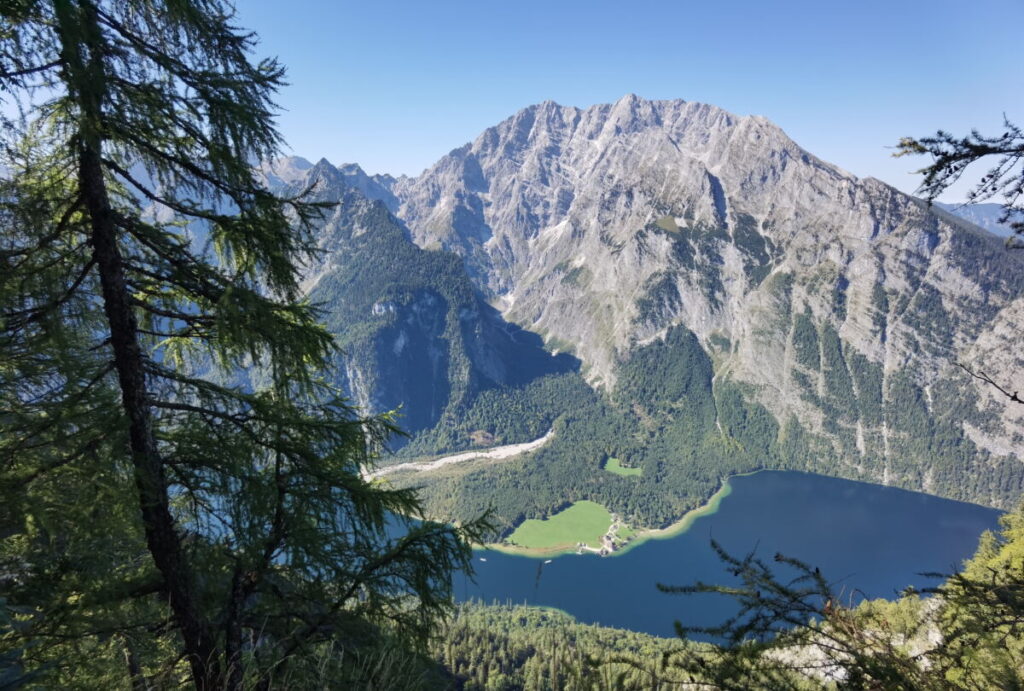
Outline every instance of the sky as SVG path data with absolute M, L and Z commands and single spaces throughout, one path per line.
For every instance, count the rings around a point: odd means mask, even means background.
M 892 158 L 893 149 L 901 136 L 924 136 L 941 129 L 964 135 L 972 128 L 996 133 L 1005 116 L 1024 123 L 1024 57 L 1020 52 L 1024 0 L 930 0 L 654 1 L 617 2 L 568 0 L 462 1 L 237 0 L 237 24 L 259 34 L 258 56 L 276 56 L 287 68 L 289 85 L 277 97 L 283 109 L 278 123 L 292 153 L 311 159 L 359 163 L 367 172 L 416 175 L 444 155 L 526 106 L 546 100 L 580 107 L 613 102 L 629 92 L 650 99 L 681 99 L 714 104 L 740 115 L 768 116 L 806 150 L 857 175 L 876 177 L 909 193 L 916 190 L 926 158 Z M 943 197 L 944 201 L 961 201 L 966 184 Z

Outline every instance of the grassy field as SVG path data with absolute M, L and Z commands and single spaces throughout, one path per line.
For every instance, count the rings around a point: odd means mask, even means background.
M 612 457 L 607 460 L 604 469 L 615 474 L 625 476 L 638 476 L 642 475 L 642 468 L 630 468 L 621 466 L 621 461 L 617 458 Z
M 576 551 L 574 546 L 581 541 L 598 548 L 600 538 L 610 526 L 610 514 L 602 505 L 588 501 L 582 501 L 545 521 L 528 519 L 514 532 L 506 543 L 487 545 L 487 549 L 534 558 L 542 558 Z M 622 524 L 616 534 L 619 540 L 628 542 L 612 552 L 611 556 L 619 556 L 650 540 L 670 539 L 686 532 L 698 518 L 714 514 L 718 511 L 721 501 L 731 494 L 732 489 L 727 479 L 721 488 L 710 497 L 707 503 L 688 512 L 677 522 L 663 529 L 638 529 Z M 592 538 L 577 536 L 586 535 L 588 530 Z M 759 471 L 737 475 L 752 475 Z M 585 520 L 589 515 L 591 522 Z
M 578 542 L 583 542 L 593 547 L 600 547 L 600 539 L 607 531 L 611 524 L 611 515 L 605 507 L 594 502 L 585 500 L 578 502 L 545 520 L 529 519 L 520 525 L 509 538 L 510 542 L 528 549 L 548 549 L 575 546 Z

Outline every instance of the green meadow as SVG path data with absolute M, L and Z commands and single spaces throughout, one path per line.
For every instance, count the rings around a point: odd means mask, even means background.
M 615 474 L 623 476 L 638 476 L 642 475 L 642 468 L 637 468 L 623 467 L 619 459 L 611 456 L 607 461 L 604 469 Z
M 601 538 L 611 526 L 611 515 L 605 507 L 592 501 L 583 500 L 544 520 L 530 519 L 523 522 L 509 537 L 509 542 L 527 549 L 540 549 L 567 548 L 582 542 L 593 547 L 599 547 Z

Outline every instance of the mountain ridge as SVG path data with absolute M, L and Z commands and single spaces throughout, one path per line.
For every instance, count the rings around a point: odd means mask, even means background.
M 764 117 L 734 115 L 713 106 L 682 101 L 648 101 L 629 95 L 615 103 L 580 109 L 547 102 L 523 109 L 447 155 L 414 179 L 368 176 L 355 166 L 334 168 L 349 188 L 375 192 L 407 238 L 424 251 L 456 254 L 475 290 L 511 324 L 542 336 L 548 350 L 578 357 L 588 382 L 614 401 L 624 396 L 620 377 L 630 367 L 628 390 L 639 397 L 621 404 L 670 420 L 680 416 L 671 400 L 650 401 L 641 380 L 658 377 L 658 358 L 643 356 L 643 367 L 629 363 L 678 331 L 664 357 L 684 356 L 708 371 L 707 394 L 699 394 L 713 432 L 763 448 L 762 466 L 797 467 L 909 487 L 998 506 L 1010 505 L 1023 487 L 1019 451 L 1021 412 L 955 367 L 957 362 L 1005 376 L 1007 388 L 1017 387 L 1024 364 L 1011 346 L 1024 318 L 1021 257 L 1006 253 L 999 239 L 872 178 L 861 179 L 811 155 Z M 723 422 L 723 396 L 741 396 L 747 411 Z M 759 430 L 754 437 L 740 427 L 754 423 Z
M 548 354 L 538 338 L 505 321 L 476 294 L 453 254 L 421 250 L 410 241 L 402 224 L 388 211 L 387 200 L 367 194 L 379 191 L 379 178 L 368 176 L 354 164 L 335 167 L 323 158 L 315 164 L 280 166 L 285 170 L 300 170 L 302 175 L 266 177 L 269 183 L 287 196 L 307 192 L 309 200 L 334 203 L 333 211 L 320 220 L 316 231 L 319 253 L 315 262 L 307 266 L 302 285 L 310 300 L 321 305 L 326 326 L 334 333 L 341 349 L 334 363 L 334 382 L 365 411 L 375 413 L 399 410 L 400 424 L 406 432 L 417 432 L 437 425 L 446 414 L 479 391 L 498 386 L 515 386 L 543 374 L 572 371 L 576 366 L 572 358 Z

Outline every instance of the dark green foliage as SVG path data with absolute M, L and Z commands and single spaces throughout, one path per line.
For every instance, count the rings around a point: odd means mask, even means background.
M 887 333 L 889 306 L 889 302 L 888 295 L 881 281 L 873 283 L 871 300 L 873 310 L 872 319 L 876 335 L 880 337 L 883 343 L 887 340 Z
M 788 329 L 792 319 L 793 307 L 793 274 L 788 272 L 778 272 L 771 275 L 767 280 L 764 287 L 774 300 L 774 318 L 770 322 L 774 331 L 784 332 Z
M 803 366 L 816 372 L 820 367 L 820 351 L 817 330 L 811 318 L 810 309 L 806 308 L 803 312 L 795 315 L 792 340 L 797 362 Z
M 18 612 L 8 607 L 5 599 L 0 597 L 0 688 L 4 691 L 14 691 L 28 686 L 48 670 L 49 665 L 38 666 L 31 672 L 26 670 L 26 658 L 30 656 L 31 651 L 27 651 L 22 647 L 10 645 L 7 641 L 15 640 L 17 627 L 16 616 L 24 612 Z
M 684 328 L 678 327 L 669 331 L 665 338 L 635 351 L 627 362 L 620 367 L 616 396 L 628 400 L 635 400 L 660 408 L 673 404 L 685 404 L 692 418 L 700 410 L 708 411 L 706 403 L 711 400 L 711 379 L 713 374 L 711 362 L 694 334 Z
M 744 396 L 741 387 L 728 380 L 721 383 L 717 388 L 717 400 L 720 422 L 728 435 L 740 443 L 750 459 L 757 462 L 757 467 L 764 467 L 773 463 L 777 455 L 778 424 L 772 415 L 761 405 L 751 401 L 752 396 Z
M 926 403 L 924 392 L 916 383 L 911 375 L 904 371 L 900 371 L 889 378 L 885 415 L 886 421 L 890 429 L 895 431 L 901 436 L 909 436 L 910 431 L 925 432 L 921 436 L 927 438 L 930 434 L 932 424 L 932 419 Z
M 825 386 L 825 400 L 828 407 L 826 416 L 835 420 L 854 421 L 857 417 L 855 392 L 843 352 L 843 346 L 838 334 L 830 323 L 825 323 L 821 330 L 822 369 Z
M 941 293 L 933 286 L 927 283 L 922 283 L 902 315 L 902 322 L 913 329 L 919 340 L 931 353 L 947 358 L 952 355 L 952 346 L 953 324 L 949 313 L 942 304 Z
M 929 389 L 938 417 L 927 409 L 926 396 L 906 370 L 883 376 L 882 366 L 844 344 L 828 322 L 818 329 L 806 309 L 794 319 L 794 345 L 808 366 L 817 353 L 823 393 L 819 396 L 817 379 L 798 369 L 791 373 L 798 395 L 825 412 L 820 430 L 791 418 L 782 426 L 755 398 L 755 393 L 722 376 L 713 380 L 713 364 L 693 334 L 682 328 L 671 329 L 665 338 L 635 350 L 619 368 L 616 388 L 609 397 L 590 388 L 577 373 L 541 378 L 521 388 L 485 390 L 451 422 L 417 436 L 401 455 L 426 456 L 472 448 L 474 431 L 490 434 L 488 445 L 530 441 L 554 429 L 554 437 L 533 454 L 492 464 L 472 463 L 442 474 L 405 475 L 400 483 L 422 483 L 430 515 L 462 519 L 493 506 L 499 535 L 507 535 L 522 519 L 546 517 L 574 501 L 587 499 L 601 503 L 635 527 L 662 527 L 707 499 L 728 475 L 765 467 L 799 469 L 855 479 L 877 479 L 887 472 L 890 482 L 906 488 L 920 488 L 925 467 L 935 492 L 964 500 L 993 497 L 1010 502 L 1024 482 L 1021 466 L 993 458 L 976 448 L 959 427 L 965 421 L 980 427 L 985 423 L 961 379 L 940 382 Z M 602 461 L 611 455 L 644 474 L 624 479 L 601 470 Z
M 892 310 L 892 314 L 898 317 L 905 311 L 911 300 L 911 295 L 907 293 L 898 293 L 895 305 Z
M 731 352 L 732 348 L 732 344 L 729 339 L 718 333 L 712 333 L 709 337 L 709 341 L 712 346 L 720 352 L 725 353 Z
M 856 392 L 857 407 L 861 421 L 867 426 L 874 427 L 881 425 L 883 418 L 883 393 L 882 389 L 883 379 L 882 365 L 871 361 L 860 353 L 850 349 L 847 353 L 847 359 L 849 366 L 849 370 Z
M 833 289 L 833 311 L 837 318 L 840 322 L 845 321 L 847 313 L 846 305 L 847 293 L 849 282 L 845 276 L 840 275 L 837 279 Z
M 516 458 L 450 475 L 411 475 L 399 481 L 425 483 L 422 491 L 431 515 L 462 519 L 491 506 L 500 536 L 507 534 L 526 517 L 546 517 L 575 500 L 592 499 L 637 526 L 663 527 L 704 501 L 720 487 L 725 476 L 769 465 L 776 455 L 777 426 L 763 407 L 746 403 L 737 387 L 720 379 L 719 402 L 712 387 L 712 363 L 693 334 L 684 328 L 675 328 L 665 338 L 636 350 L 620 368 L 618 384 L 611 401 L 589 387 L 577 374 L 543 378 L 515 391 L 495 391 L 482 394 L 453 427 L 438 428 L 413 440 L 406 451 L 426 454 L 440 448 L 466 448 L 471 431 L 485 430 L 506 443 L 538 438 L 552 426 L 555 435 L 546 445 L 524 458 Z M 641 476 L 623 477 L 602 471 L 602 462 L 612 455 L 628 467 L 643 469 Z
M 770 240 L 761 235 L 758 229 L 756 220 L 748 214 L 737 214 L 736 221 L 732 231 L 732 239 L 737 248 L 743 253 L 744 271 L 751 286 L 757 286 L 771 272 L 772 252 L 774 248 Z
M 676 231 L 672 236 L 672 256 L 681 268 L 696 269 L 696 254 L 693 246 L 687 236 L 680 231 Z
M 668 685 L 686 678 L 671 666 L 671 660 L 699 651 L 710 650 L 710 646 L 576 622 L 572 617 L 556 610 L 510 605 L 466 603 L 460 606 L 444 634 L 432 647 L 432 653 L 453 678 L 453 685 L 465 689 L 520 689 L 524 691 L 547 691 L 555 689 L 586 688 L 641 690 L 656 688 L 659 681 Z
M 799 388 L 799 392 L 802 399 L 816 406 L 822 406 L 821 400 L 817 393 L 817 387 L 814 381 L 804 372 L 794 369 L 792 372 L 792 378 Z
M 964 421 L 979 427 L 984 421 L 968 394 L 964 381 L 955 379 L 939 381 L 926 391 L 919 386 L 909 372 L 901 370 L 888 376 L 884 416 L 889 431 L 890 465 L 900 482 L 911 487 L 924 482 L 924 471 L 930 472 L 930 480 L 935 491 L 949 497 L 964 500 L 988 496 L 999 496 L 1001 501 L 1010 502 L 1016 495 L 1003 489 L 1020 485 L 1019 468 L 1000 462 L 994 464 L 998 471 L 993 470 L 989 454 L 979 449 L 963 432 Z
M 0 592 L 18 623 L 3 632 L 3 653 L 19 649 L 18 663 L 48 686 L 242 688 L 290 671 L 315 671 L 311 658 L 323 648 L 354 649 L 377 645 L 385 625 L 400 631 L 404 641 L 422 646 L 451 604 L 451 571 L 471 567 L 470 541 L 481 526 L 412 522 L 421 509 L 415 493 L 367 482 L 361 472 L 394 428 L 388 417 L 361 417 L 320 375 L 336 353 L 333 336 L 318 323 L 318 311 L 301 298 L 300 271 L 316 250 L 310 226 L 328 207 L 297 196 L 277 197 L 262 186 L 251 163 L 278 153 L 271 99 L 284 74 L 275 61 L 250 61 L 255 38 L 236 29 L 221 2 L 62 1 L 20 3 L 0 38 L 2 92 L 26 108 L 2 129 L 0 196 L 0 411 Z
M 683 303 L 677 284 L 677 277 L 669 272 L 657 272 L 647 279 L 643 296 L 637 299 L 637 321 L 644 323 L 659 323 L 677 312 Z
M 628 419 L 606 403 L 575 374 L 537 380 L 519 394 L 501 394 L 501 398 L 482 397 L 480 407 L 470 411 L 467 420 L 486 422 L 487 416 L 479 417 L 491 402 L 502 404 L 509 401 L 522 406 L 538 437 L 546 431 L 542 424 L 553 419 L 554 437 L 548 444 L 527 457 L 510 459 L 492 466 L 471 470 L 456 478 L 411 476 L 406 482 L 428 482 L 421 491 L 431 515 L 448 516 L 460 520 L 491 506 L 500 534 L 506 534 L 527 516 L 547 516 L 575 500 L 591 498 L 624 513 L 640 510 L 645 501 L 626 478 L 602 471 L 600 465 L 605 456 L 614 455 L 627 462 L 637 445 Z M 495 433 L 505 435 L 517 428 L 519 424 L 507 427 L 494 426 Z M 454 438 L 465 438 L 471 430 L 460 424 Z M 433 437 L 433 433 L 422 440 L 415 439 L 410 446 L 420 448 Z M 507 437 L 506 441 L 522 441 Z
M 790 416 L 784 425 L 779 437 L 779 454 L 781 467 L 799 467 L 805 464 L 812 456 L 812 440 L 794 416 Z
M 339 381 L 352 396 L 356 387 L 382 411 L 400 409 L 400 423 L 406 431 L 417 432 L 459 417 L 479 392 L 499 386 L 518 386 L 548 373 L 570 371 L 579 365 L 570 355 L 552 356 L 544 350 L 540 338 L 502 320 L 499 314 L 477 297 L 460 258 L 451 252 L 421 250 L 407 238 L 401 226 L 381 203 L 370 203 L 357 192 L 345 187 L 340 175 L 330 166 L 318 166 L 313 179 L 325 183 L 318 199 L 340 204 L 327 226 L 318 231 L 334 239 L 333 262 L 313 289 L 310 299 L 322 306 L 326 326 L 342 348 L 332 361 L 334 376 L 342 379 L 348 371 L 357 373 L 359 382 Z
M 452 417 L 452 423 L 438 426 L 415 436 L 399 453 L 404 457 L 428 456 L 471 448 L 473 444 L 471 434 L 481 431 L 491 436 L 494 444 L 505 444 L 525 442 L 541 437 L 564 411 L 574 406 L 589 409 L 599 404 L 600 397 L 576 374 L 543 376 L 519 388 L 494 388 L 483 391 L 467 406 L 460 408 Z

